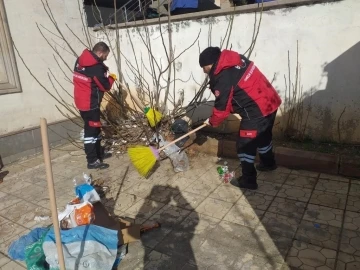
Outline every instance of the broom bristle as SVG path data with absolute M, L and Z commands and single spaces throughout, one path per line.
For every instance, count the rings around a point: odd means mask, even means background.
M 162 115 L 159 111 L 152 109 L 150 109 L 146 114 L 146 116 L 148 120 L 151 127 L 155 127 L 161 120 L 162 119 Z
M 134 167 L 136 168 L 140 175 L 146 177 L 151 170 L 154 166 L 157 160 L 157 154 L 156 149 L 152 149 L 151 147 L 140 146 L 136 146 L 134 147 L 128 148 L 128 154 L 131 160 Z

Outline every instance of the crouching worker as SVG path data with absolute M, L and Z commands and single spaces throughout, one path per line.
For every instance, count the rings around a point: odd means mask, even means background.
M 272 130 L 276 116 L 277 110 L 281 103 L 281 99 L 271 84 L 253 63 L 248 59 L 242 55 L 236 52 L 228 50 L 221 51 L 219 47 L 209 47 L 200 54 L 199 63 L 205 73 L 209 74 L 210 82 L 210 88 L 215 97 L 215 103 L 211 117 L 204 122 L 211 126 L 217 127 L 227 118 L 230 113 L 238 113 L 241 117 L 240 128 L 237 141 L 237 153 L 241 162 L 242 170 L 242 175 L 238 180 L 240 187 L 250 189 L 257 189 L 257 172 L 254 165 L 256 151 L 259 151 L 260 163 L 256 168 L 260 171 L 271 171 L 277 169 L 272 147 Z
M 101 133 L 100 110 L 101 103 L 104 93 L 110 90 L 113 84 L 116 79 L 116 75 L 112 74 L 108 74 L 108 67 L 103 63 L 107 58 L 110 51 L 109 47 L 104 42 L 100 42 L 94 45 L 92 50 L 85 49 L 76 61 L 73 75 L 74 93 L 74 98 L 75 104 L 84 122 L 84 145 L 86 156 L 88 169 L 104 169 L 110 166 L 102 161 L 108 156 L 105 156 L 101 146 Z

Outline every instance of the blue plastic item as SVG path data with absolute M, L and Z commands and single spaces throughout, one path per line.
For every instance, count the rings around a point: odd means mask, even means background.
M 260 3 L 260 5 L 263 1 L 264 3 L 267 2 L 276 1 L 274 0 L 262 0 L 264 1 L 260 0 L 255 0 L 256 3 Z
M 26 235 L 22 236 L 17 240 L 12 242 L 8 249 L 8 254 L 11 259 L 16 260 L 25 261 L 25 248 L 30 245 L 38 241 L 43 235 L 45 233 L 48 231 L 48 228 L 35 228 Z

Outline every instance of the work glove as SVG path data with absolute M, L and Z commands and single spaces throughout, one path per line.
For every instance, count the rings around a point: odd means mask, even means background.
M 110 73 L 109 76 L 112 77 L 116 82 L 117 78 L 116 74 Z
M 209 126 L 211 126 L 210 121 L 209 123 L 209 118 L 205 120 L 204 123 L 205 124 Z

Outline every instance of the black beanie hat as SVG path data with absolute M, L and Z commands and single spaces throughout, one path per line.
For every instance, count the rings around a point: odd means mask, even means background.
M 202 67 L 216 63 L 220 57 L 221 51 L 219 47 L 208 47 L 201 53 L 199 57 L 199 61 L 200 67 Z

